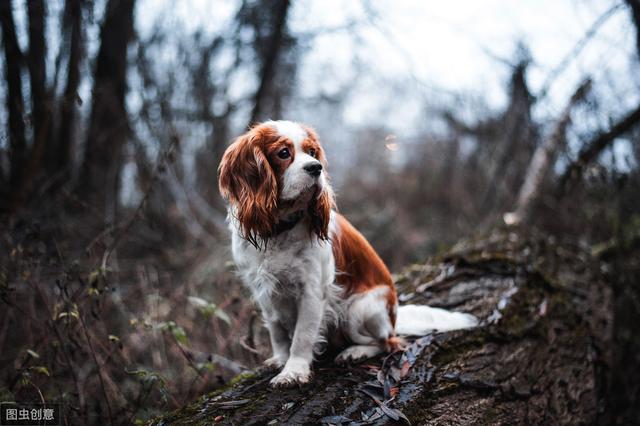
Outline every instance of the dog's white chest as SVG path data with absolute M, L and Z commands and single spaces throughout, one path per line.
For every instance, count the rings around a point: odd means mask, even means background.
M 333 290 L 333 284 L 335 275 L 332 249 L 330 242 L 322 242 L 301 233 L 306 231 L 301 225 L 299 229 L 295 228 L 282 236 L 270 240 L 265 250 L 258 250 L 241 237 L 236 229 L 232 229 L 232 248 L 234 260 L 243 281 L 250 289 L 254 298 L 267 318 L 276 316 L 294 319 L 297 314 L 297 301 L 303 293 L 308 292 L 315 294 L 323 300 L 330 296 L 329 292 Z

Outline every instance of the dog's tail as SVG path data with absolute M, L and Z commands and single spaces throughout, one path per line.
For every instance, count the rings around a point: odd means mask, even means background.
M 431 307 L 423 305 L 406 305 L 399 306 L 396 321 L 396 333 L 400 335 L 412 335 L 421 336 L 433 331 L 449 331 L 458 329 L 471 328 L 477 326 L 478 320 L 475 316 L 465 313 L 448 311 L 444 309 Z

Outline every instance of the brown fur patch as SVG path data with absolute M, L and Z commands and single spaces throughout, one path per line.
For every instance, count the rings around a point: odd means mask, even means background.
M 390 289 L 387 293 L 387 308 L 392 324 L 395 328 L 397 297 L 396 290 L 390 272 L 382 260 L 362 234 L 357 231 L 342 215 L 337 214 L 338 229 L 332 237 L 333 249 L 337 272 L 336 281 L 345 289 L 345 297 L 370 290 L 378 286 L 386 286 Z

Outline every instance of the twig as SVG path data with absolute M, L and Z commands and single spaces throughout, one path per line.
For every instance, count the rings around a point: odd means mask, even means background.
M 174 135 L 171 139 L 169 145 L 164 153 L 160 153 L 155 169 L 148 187 L 144 194 L 144 195 L 136 209 L 127 222 L 117 227 L 118 231 L 114 238 L 113 242 L 107 247 L 103 255 L 101 265 L 102 271 L 106 270 L 108 261 L 112 253 L 116 248 L 124 236 L 128 232 L 145 205 L 153 189 L 154 185 L 165 168 L 165 162 L 171 161 L 174 150 L 178 144 L 178 138 Z
M 240 346 L 247 350 L 255 355 L 254 360 L 257 362 L 262 354 L 254 347 L 256 346 L 255 341 L 254 325 L 257 318 L 257 314 L 252 309 L 251 316 L 248 322 L 248 331 L 244 338 L 240 339 Z
M 244 338 L 240 339 L 239 343 L 241 347 L 253 354 L 260 356 L 260 352 L 256 349 L 250 346 L 246 341 L 248 337 L 249 336 L 244 336 Z
M 178 179 L 177 175 L 173 169 L 172 172 L 169 176 L 172 181 L 173 179 L 176 186 L 174 189 L 180 189 L 183 191 L 185 199 L 189 207 L 196 213 L 194 217 L 206 220 L 209 224 L 213 225 L 218 232 L 226 232 L 227 230 L 226 217 L 217 210 L 211 207 L 207 201 L 196 191 L 192 191 L 189 193 L 185 190 L 183 182 Z
M 619 238 L 612 238 L 604 242 L 594 245 L 591 250 L 593 256 L 600 259 L 609 260 L 614 257 L 614 256 L 623 252 L 629 255 L 640 248 L 640 233 L 637 234 L 627 238 L 621 242 Z
M 92 357 L 97 369 L 97 372 L 107 407 L 110 423 L 113 426 L 113 416 L 111 406 L 106 389 L 106 387 L 102 375 L 102 370 L 99 363 L 91 340 L 83 317 L 82 313 L 78 312 L 78 317 L 82 326 L 83 331 L 87 340 L 92 356 Z
M 566 136 L 566 131 L 571 122 L 571 114 L 574 107 L 585 99 L 589 92 L 592 85 L 591 80 L 588 78 L 582 82 L 571 97 L 562 114 L 555 124 L 553 131 L 545 141 L 539 145 L 534 154 L 526 174 L 524 182 L 520 189 L 514 212 L 506 213 L 503 218 L 508 225 L 514 225 L 528 220 L 531 211 L 531 207 L 538 198 L 541 191 L 544 179 L 553 163 L 559 147 L 564 144 Z
M 211 246 L 212 242 L 207 229 L 201 225 L 198 216 L 205 217 L 207 216 L 194 214 L 190 200 L 186 192 L 177 177 L 172 166 L 167 174 L 167 187 L 173 198 L 176 206 L 179 212 L 184 218 L 186 230 L 197 240 L 204 240 L 207 245 Z M 220 230 L 225 228 L 223 228 L 216 224 L 216 229 Z M 219 216 L 217 213 L 210 217 L 215 218 Z M 210 222 L 213 221 L 208 218 L 206 219 Z
M 44 397 L 39 387 L 34 383 L 30 380 L 29 381 L 29 382 L 37 391 L 39 395 L 43 405 L 46 405 L 46 402 Z
M 99 211 L 94 207 L 85 202 L 68 190 L 63 188 L 61 191 L 62 195 L 68 200 L 81 207 L 92 214 L 96 218 L 100 217 Z
M 56 324 L 56 320 L 52 315 L 48 302 L 49 299 L 45 296 L 39 285 L 34 280 L 33 284 L 37 291 L 47 312 L 47 318 L 50 318 L 47 322 L 53 330 L 60 343 L 60 349 L 65 359 L 75 386 L 78 396 L 81 410 L 84 414 L 86 409 L 83 393 L 70 355 L 65 344 L 61 334 Z
M 571 61 L 577 57 L 603 24 L 616 12 L 623 7 L 623 3 L 618 3 L 606 11 L 599 17 L 594 22 L 589 29 L 555 68 L 550 73 L 545 80 L 536 98 L 538 101 L 545 98 L 556 78 L 567 68 Z
M 570 183 L 580 177 L 585 166 L 596 158 L 611 142 L 636 126 L 640 121 L 640 105 L 627 114 L 607 131 L 599 134 L 593 139 L 590 142 L 586 143 L 578 156 L 577 160 L 570 165 L 560 179 L 559 190 L 563 193 L 568 187 Z
M 117 229 L 118 229 L 120 225 L 116 226 L 108 226 L 101 232 L 89 242 L 85 249 L 85 253 L 90 253 L 94 245 L 101 241 L 108 235 L 112 233 Z
M 174 335 L 170 333 L 172 336 L 175 342 L 181 353 L 187 361 L 190 366 L 194 369 L 199 377 L 203 379 L 205 378 L 198 367 L 194 364 L 192 357 L 189 353 L 188 354 Z

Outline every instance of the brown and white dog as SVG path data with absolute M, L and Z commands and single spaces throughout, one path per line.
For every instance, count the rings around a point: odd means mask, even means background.
M 475 326 L 477 321 L 472 315 L 413 305 L 399 307 L 395 287 L 388 269 L 369 243 L 343 216 L 336 212 L 333 192 L 329 182 L 326 157 L 316 134 L 311 128 L 289 121 L 269 121 L 256 126 L 233 142 L 226 151 L 219 168 L 219 185 L 221 193 L 229 202 L 228 218 L 232 235 L 232 253 L 243 282 L 249 287 L 262 312 L 263 318 L 269 331 L 273 354 L 265 363 L 283 370 L 271 380 L 272 385 L 283 387 L 306 383 L 310 380 L 312 358 L 328 344 L 340 344 L 345 347 L 335 360 L 340 363 L 357 361 L 400 348 L 401 341 L 396 334 L 421 335 L 433 330 L 443 331 Z

